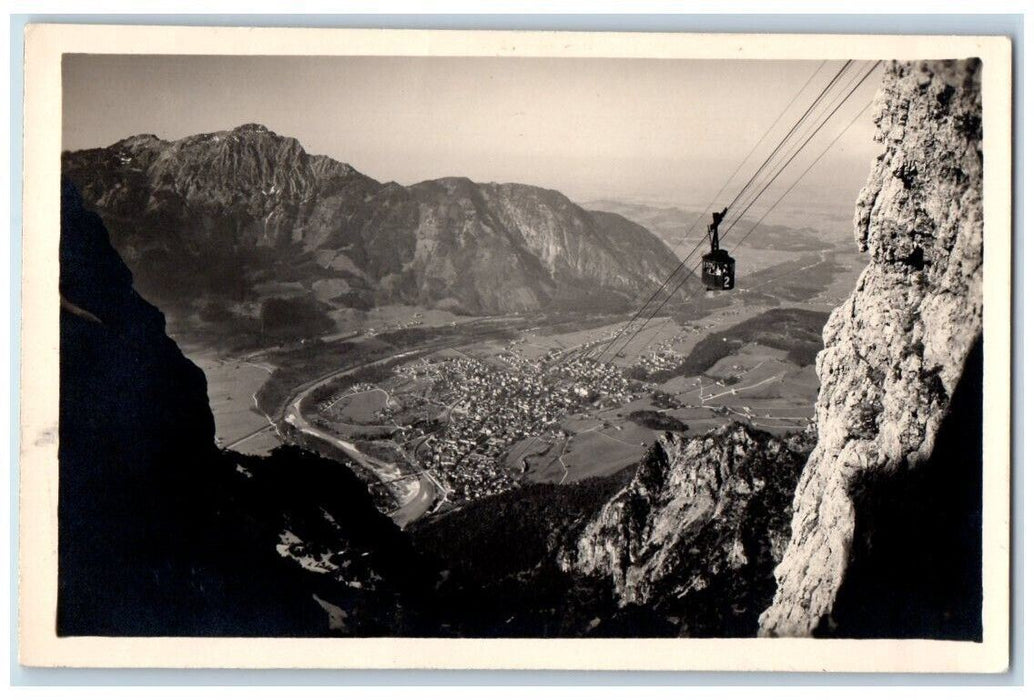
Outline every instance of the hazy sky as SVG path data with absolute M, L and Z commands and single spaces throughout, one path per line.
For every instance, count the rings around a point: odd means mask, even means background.
M 710 199 L 776 117 L 819 66 L 819 62 L 608 59 L 154 56 L 68 55 L 64 61 L 63 139 L 66 150 L 105 146 L 132 134 L 153 133 L 167 140 L 256 121 L 281 134 L 296 137 L 309 153 L 330 155 L 379 180 L 407 184 L 436 177 L 462 175 L 478 181 L 521 182 L 558 189 L 577 201 L 610 196 L 701 205 Z M 802 197 L 855 198 L 874 152 L 871 119 L 865 113 L 800 186 Z M 876 92 L 880 70 L 876 71 L 801 157 L 820 151 Z M 787 114 L 799 114 L 841 64 L 827 63 Z M 791 122 L 786 118 L 766 142 L 770 150 Z M 768 153 L 762 147 L 754 161 Z

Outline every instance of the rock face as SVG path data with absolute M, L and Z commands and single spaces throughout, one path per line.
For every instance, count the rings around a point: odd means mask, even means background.
M 817 409 L 818 443 L 805 468 L 795 495 L 791 543 L 776 571 L 779 587 L 770 608 L 760 618 L 763 635 L 980 637 L 980 400 L 982 305 L 982 150 L 979 60 L 888 64 L 876 106 L 877 140 L 884 145 L 857 204 L 856 230 L 859 246 L 872 257 L 849 299 L 829 317 L 817 363 L 821 386 Z
M 464 178 L 445 178 L 403 187 L 395 183 L 382 184 L 331 158 L 308 155 L 296 139 L 280 136 L 257 124 L 234 129 L 167 142 L 150 135 L 133 136 L 109 147 L 63 154 L 63 173 L 79 187 L 87 204 L 105 218 L 115 245 L 132 268 L 143 293 L 163 305 L 188 303 L 204 292 L 241 302 L 258 300 L 257 285 L 290 284 L 334 305 L 361 307 L 376 303 L 417 303 L 480 313 L 525 312 L 557 304 L 626 305 L 640 292 L 662 282 L 679 261 L 651 232 L 617 215 L 587 212 L 556 191 L 515 184 L 476 184 Z
M 789 443 L 738 423 L 696 438 L 683 438 L 669 433 L 655 443 L 640 464 L 632 482 L 613 497 L 583 531 L 572 548 L 561 556 L 563 569 L 610 580 L 621 606 L 659 606 L 685 621 L 681 633 L 697 636 L 752 635 L 756 630 L 756 617 L 774 593 L 773 569 L 787 543 L 793 489 L 811 443 L 798 436 Z
M 418 559 L 393 523 L 377 511 L 363 483 L 347 467 L 286 447 L 263 459 L 218 452 L 204 375 L 165 333 L 164 316 L 134 291 L 132 276 L 110 244 L 101 218 L 86 209 L 74 188 L 66 183 L 62 190 L 60 257 L 60 343 L 58 629 L 60 635 L 328 635 L 328 611 L 334 612 L 337 629 L 359 633 L 381 633 L 408 629 L 396 603 L 418 589 L 423 579 Z

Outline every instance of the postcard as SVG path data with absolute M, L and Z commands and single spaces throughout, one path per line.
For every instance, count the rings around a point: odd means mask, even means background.
M 19 597 L 20 663 L 32 666 L 133 667 L 1001 672 L 1009 668 L 1011 223 L 1011 45 L 1005 37 L 771 35 L 230 28 L 38 24 L 27 27 L 25 56 Z

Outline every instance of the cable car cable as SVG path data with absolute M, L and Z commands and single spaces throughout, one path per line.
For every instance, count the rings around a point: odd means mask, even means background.
M 795 151 L 793 155 L 753 198 L 744 209 L 728 227 L 723 235 L 727 235 L 746 213 L 768 189 L 797 156 L 813 139 L 851 96 L 878 66 L 879 61 L 872 66 L 839 103 L 836 109 L 827 116 L 823 120 L 802 145 Z
M 646 320 L 642 327 L 628 338 L 618 349 L 612 358 L 612 360 L 620 355 L 636 336 L 644 330 L 653 319 L 674 295 L 677 290 L 687 281 L 694 276 L 696 270 L 700 263 L 698 261 L 688 272 L 686 276 L 675 286 L 664 300 L 657 307 Z
M 853 61 L 848 59 L 844 64 L 830 80 L 801 116 L 794 124 L 769 155 L 729 204 L 728 208 L 732 209 L 743 194 L 757 178 L 760 173 L 798 128 L 803 121 L 808 117 L 833 85 L 838 81 L 844 72 Z
M 766 181 L 779 175 L 783 169 L 780 164 L 788 165 L 800 151 L 795 145 L 808 142 L 808 131 L 823 127 L 824 120 L 816 128 L 811 120 L 814 115 L 819 121 L 853 80 L 848 68 L 854 65 L 854 61 L 847 61 L 826 85 L 743 188 L 737 196 L 735 201 L 721 211 L 712 213 L 712 222 L 708 227 L 710 238 L 710 251 L 701 258 L 701 280 L 707 290 L 732 290 L 735 286 L 735 259 L 721 247 L 719 228 L 731 208 L 735 209 L 736 203 L 744 193 L 752 192 L 751 187 L 760 187 L 757 197 L 772 184 L 762 185 Z M 755 201 L 756 196 L 737 217 L 738 221 Z M 771 175 L 770 167 L 776 169 L 775 176 Z M 787 144 L 791 144 L 788 151 L 783 149 Z M 835 93 L 832 86 L 839 86 Z M 832 111 L 836 112 L 837 104 Z
M 826 106 L 819 109 L 814 113 L 817 117 L 816 122 L 822 118 L 830 107 L 834 105 L 855 80 L 865 71 L 865 66 L 861 65 L 856 73 L 850 78 L 845 77 L 845 81 L 835 95 L 827 102 Z M 776 171 L 790 159 L 792 154 L 807 136 L 813 127 L 809 126 L 804 128 L 787 150 L 770 164 L 772 171 Z M 769 180 L 767 175 L 755 183 L 754 190 L 745 196 L 749 199 Z M 734 208 L 731 204 L 730 209 Z
M 678 266 L 673 270 L 665 284 L 660 286 L 651 297 L 636 313 L 605 347 L 598 353 L 594 359 L 598 361 L 605 355 L 617 340 L 629 329 L 648 307 L 650 302 L 660 294 L 669 281 L 675 277 L 685 266 L 689 259 L 694 256 L 707 237 L 702 237 L 688 254 L 680 261 Z M 684 282 L 680 282 L 673 289 L 678 289 Z M 660 304 L 663 306 L 664 302 Z
M 742 169 L 794 103 L 825 65 L 828 61 L 823 61 L 801 86 L 766 130 L 726 180 L 711 201 L 687 229 L 684 240 L 688 239 L 690 233 L 719 199 L 722 193 Z M 632 317 L 611 341 L 595 356 L 597 361 L 610 349 L 619 337 L 627 331 L 657 297 L 674 277 L 682 270 L 689 259 L 706 239 L 706 235 L 679 263 L 662 283 L 638 309 Z M 835 81 L 851 61 L 848 61 L 820 93 L 820 97 L 827 91 L 831 83 Z M 591 346 L 577 356 L 579 360 L 593 354 Z M 815 105 L 814 101 L 805 113 L 806 115 Z M 771 158 L 771 153 L 766 162 Z
M 857 120 L 869 109 L 871 109 L 871 103 L 866 103 L 862 108 L 847 124 L 841 131 L 783 193 L 755 223 L 739 241 L 735 244 L 731 250 L 736 250 L 758 227 L 762 222 L 776 207 L 814 167 L 822 158 L 840 139 Z
M 844 98 L 838 103 L 836 108 L 818 125 L 801 147 L 796 150 L 791 158 L 768 183 L 763 190 L 757 194 L 747 207 L 726 231 L 722 238 L 728 235 L 732 228 L 742 217 L 745 212 L 756 202 L 758 197 L 774 183 L 776 179 L 803 149 L 821 130 L 829 120 L 843 105 L 878 66 L 880 62 L 876 62 L 852 88 Z M 649 323 L 670 300 L 676 291 L 689 279 L 699 263 L 697 263 L 686 277 L 681 280 L 647 319 L 644 325 L 629 337 L 613 356 L 617 357 Z
M 732 207 L 735 202 L 750 186 L 760 173 L 771 161 L 781 148 L 812 112 L 829 90 L 841 77 L 853 61 L 848 60 L 827 83 L 805 111 L 781 140 L 736 196 L 730 206 L 726 210 Z M 659 294 L 670 279 L 681 270 L 685 268 L 685 264 L 695 251 L 700 247 L 701 241 L 694 248 L 680 263 L 662 286 L 658 288 L 648 301 L 607 345 L 600 351 L 596 357 L 597 362 L 610 350 L 617 341 L 644 311 L 652 300 Z M 672 297 L 677 290 L 684 284 L 697 268 L 698 262 L 686 277 L 676 285 L 649 317 L 644 325 L 637 331 L 633 332 L 626 342 L 618 349 L 614 356 L 616 358 L 632 340 L 659 312 Z M 796 153 L 787 162 L 791 162 Z M 731 225 L 726 232 L 732 229 Z
M 721 197 L 724 191 L 746 163 L 754 154 L 794 103 L 825 65 L 829 61 L 823 60 L 816 69 L 801 86 L 791 99 L 787 103 L 781 112 L 770 124 L 766 131 L 755 143 L 751 150 L 740 162 L 736 169 L 727 179 L 720 188 L 711 202 L 697 218 L 697 223 Z

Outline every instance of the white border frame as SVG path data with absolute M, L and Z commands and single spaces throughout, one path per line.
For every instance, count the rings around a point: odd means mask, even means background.
M 31 25 L 26 28 L 24 124 L 22 331 L 19 591 L 20 661 L 37 666 L 428 669 L 720 670 L 943 672 L 999 672 L 1008 668 L 1009 610 L 1010 289 L 1011 257 L 1011 43 L 1003 37 L 614 33 L 416 30 L 299 29 L 74 25 Z M 984 641 L 980 643 L 919 640 L 706 639 L 549 639 L 545 640 L 401 639 L 58 638 L 55 634 L 57 539 L 58 306 L 57 302 L 61 126 L 61 55 L 65 53 L 478 56 L 789 59 L 919 59 L 979 56 L 983 60 L 985 244 L 984 277 Z

